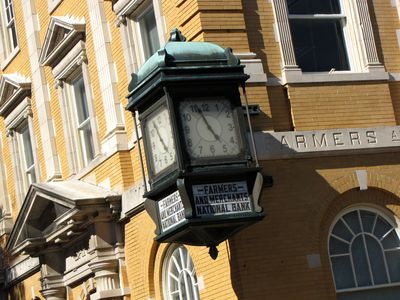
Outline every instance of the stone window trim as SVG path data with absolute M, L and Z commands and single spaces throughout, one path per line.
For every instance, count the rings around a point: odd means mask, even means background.
M 0 43 L 0 52 L 2 55 L 2 57 L 0 65 L 0 70 L 4 71 L 6 67 L 10 64 L 20 51 L 18 40 L 18 29 L 16 23 L 15 12 L 13 2 L 8 3 L 12 6 L 7 7 L 12 10 L 12 14 L 13 20 L 10 22 L 13 24 L 10 24 L 14 27 L 16 38 L 16 45 L 7 55 L 7 51 L 4 46 L 5 41 L 6 37 L 2 36 L 3 42 L 4 43 Z M 5 16 L 5 9 L 4 3 L 0 1 L 2 3 L 0 3 L 2 11 L 3 19 Z M 8 26 L 10 25 L 6 24 L 7 21 L 5 20 L 1 20 L 2 24 L 1 26 Z M 12 39 L 12 37 L 8 37 L 7 39 Z M 4 30 L 2 30 L 3 32 L 4 34 Z
M 160 45 L 164 45 L 166 41 L 166 27 L 164 17 L 161 10 L 161 5 L 159 0 L 141 0 L 137 1 L 119 0 L 114 4 L 113 9 L 117 16 L 116 26 L 120 28 L 122 37 L 122 42 L 125 60 L 127 65 L 127 75 L 129 79 L 132 73 L 136 72 L 144 62 L 144 56 L 141 44 L 136 41 L 140 40 L 140 35 L 137 22 L 137 19 L 144 14 L 152 7 L 154 11 Z
M 38 157 L 36 140 L 34 134 L 34 128 L 31 104 L 31 84 L 30 79 L 15 73 L 13 74 L 3 74 L 0 79 L 0 116 L 4 118 L 4 122 L 6 129 L 6 135 L 9 139 L 10 150 L 12 154 L 12 160 L 15 172 L 14 173 L 16 185 L 17 199 L 21 205 L 23 201 L 26 193 L 29 187 L 23 174 L 22 160 L 21 156 L 23 152 L 22 146 L 18 138 L 19 130 L 23 127 L 28 126 L 30 142 L 32 146 L 33 168 L 33 172 L 36 178 L 40 178 L 40 171 L 37 157 Z
M 348 219 L 342 218 L 348 216 L 352 213 L 357 213 L 361 227 L 360 232 L 356 235 L 369 235 L 371 236 L 376 235 L 376 229 L 378 225 L 378 220 L 381 219 L 391 228 L 380 240 L 378 239 L 383 255 L 388 252 L 392 251 L 392 249 L 387 249 L 382 243 L 382 241 L 390 236 L 388 233 L 392 232 L 398 241 L 400 236 L 399 221 L 398 217 L 389 210 L 385 208 L 375 205 L 352 205 L 336 216 L 331 225 L 329 231 L 329 236 L 327 240 L 327 248 L 330 259 L 330 267 L 335 288 L 337 295 L 355 292 L 359 292 L 382 288 L 398 287 L 400 283 L 397 278 L 394 282 L 390 279 L 392 275 L 387 268 L 389 265 L 386 261 L 386 256 L 384 259 L 384 265 L 387 278 L 390 282 L 383 284 L 375 283 L 374 280 L 371 284 L 364 286 L 358 286 L 357 281 L 359 280 L 357 276 L 357 271 L 354 267 L 353 261 L 351 258 L 352 270 L 356 287 L 347 288 L 338 286 L 334 274 L 332 257 L 336 257 L 330 245 L 332 236 L 336 237 L 333 231 L 336 225 L 344 219 L 345 223 L 341 222 L 350 230 L 351 234 L 357 234 L 352 232 L 354 224 L 350 225 Z M 364 221 L 360 215 L 362 211 L 375 215 L 373 223 L 372 232 L 364 228 Z M 366 249 L 367 253 L 368 266 L 370 275 L 375 281 L 375 273 L 372 276 L 372 272 L 376 272 L 371 270 L 370 263 L 371 256 L 368 259 L 368 249 Z M 354 255 L 353 251 L 350 247 L 350 256 Z M 368 248 L 365 239 L 364 237 L 364 247 Z M 342 254 L 336 254 L 339 258 Z M 398 247 L 395 251 L 399 252 Z M 340 235 L 338 238 L 340 241 Z
M 59 63 L 55 65 L 52 72 L 55 79 L 55 85 L 58 91 L 58 95 L 63 123 L 63 129 L 66 141 L 73 141 L 73 135 L 70 124 L 71 122 L 68 117 L 68 113 L 69 101 L 66 94 L 65 86 L 70 78 L 81 72 L 83 78 L 87 100 L 90 121 L 90 125 L 92 130 L 92 134 L 94 150 L 94 159 L 100 155 L 100 144 L 98 136 L 97 123 L 96 117 L 93 105 L 93 97 L 91 89 L 89 74 L 88 64 L 86 55 L 85 44 L 83 41 L 79 41 Z M 67 142 L 68 162 L 71 175 L 76 174 L 82 169 L 79 165 L 76 155 L 77 151 L 76 147 L 71 142 Z
M 11 53 L 1 62 L 0 67 L 0 68 L 3 72 L 7 67 L 10 64 L 20 51 L 19 45 L 14 49 L 13 49 Z
M 42 49 L 40 53 L 39 61 L 41 65 L 54 68 L 64 56 L 68 54 L 72 47 L 79 41 L 84 41 L 86 24 L 84 18 L 76 18 L 69 16 L 52 16 L 46 34 Z
M 351 42 L 347 45 L 352 67 L 351 71 L 338 71 L 303 73 L 296 62 L 292 39 L 290 30 L 287 4 L 286 0 L 271 0 L 275 19 L 276 37 L 280 47 L 282 62 L 282 75 L 281 84 L 284 85 L 292 83 L 331 82 L 347 81 L 354 77 L 357 80 L 388 80 L 389 76 L 384 67 L 379 61 L 370 18 L 367 0 L 353 0 L 344 2 L 344 8 L 349 19 L 348 23 L 350 28 L 346 29 L 347 33 L 347 39 Z
M 3 142 L 0 138 L 0 239 L 4 235 L 10 233 L 13 225 L 13 220 L 11 216 L 11 205 L 7 190 L 6 172 L 5 171 L 3 157 Z

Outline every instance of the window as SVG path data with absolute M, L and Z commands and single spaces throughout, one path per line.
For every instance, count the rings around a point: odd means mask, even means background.
M 321 1 L 309 0 L 288 0 L 288 6 L 289 20 L 296 60 L 300 68 L 305 72 L 309 72 L 337 70 L 350 70 L 346 49 L 345 40 L 343 29 L 346 25 L 346 16 L 342 13 L 342 9 L 338 0 Z
M 31 93 L 31 84 L 30 79 L 19 74 L 2 74 L 0 78 L 0 116 L 4 118 L 4 122 L 12 156 L 14 175 L 17 197 L 20 203 L 23 201 L 30 185 L 36 182 L 39 177 L 39 168 L 37 163 L 35 141 L 33 133 L 33 122 L 30 97 Z
M 282 58 L 282 71 L 283 82 L 309 82 L 339 80 L 346 78 L 350 80 L 380 80 L 387 79 L 388 75 L 378 58 L 369 11 L 368 0 L 328 0 L 324 1 L 314 0 L 272 0 L 276 23 L 277 32 Z M 356 76 L 347 76 L 348 72 L 361 73 Z M 338 75 L 342 75 L 341 79 Z
M 72 79 L 66 81 L 65 91 L 67 104 L 66 102 L 69 118 L 71 121 L 71 134 L 75 147 L 78 152 L 77 163 L 80 168 L 85 167 L 94 157 L 94 149 L 90 118 L 87 98 L 82 73 L 80 73 Z
M 192 260 L 187 250 L 184 246 L 170 247 L 167 253 L 165 261 L 163 273 L 164 279 L 164 295 L 167 300 L 196 300 L 200 299 L 198 286 L 195 268 Z
M 381 214 L 375 211 L 367 209 L 357 209 L 346 213 L 339 218 L 334 225 L 331 231 L 329 239 L 329 252 L 332 270 L 337 293 L 338 300 L 357 299 L 367 299 L 371 300 L 386 299 L 397 299 L 400 292 L 400 241 L 395 227 L 393 223 Z
M 165 36 L 164 25 L 159 6 L 158 0 L 145 0 L 139 1 L 117 0 L 114 5 L 114 10 L 118 16 L 119 22 L 117 25 L 120 26 L 123 39 L 124 54 L 127 65 L 127 72 L 130 77 L 131 73 L 136 72 L 145 61 L 159 49 L 161 44 L 164 42 L 163 37 Z
M 27 122 L 25 122 L 20 129 L 16 131 L 17 135 L 17 139 L 21 169 L 22 178 L 25 187 L 29 187 L 29 185 L 37 181 L 36 180 L 35 167 L 34 158 L 30 130 Z
M 3 54 L 2 57 L 3 60 L 6 60 L 18 45 L 17 38 L 17 34 L 16 29 L 14 12 L 12 0 L 1 0 L 1 8 L 0 12 L 1 22 L 1 35 L 2 41 L 1 45 Z
M 160 48 L 160 46 L 157 28 L 155 16 L 153 7 L 151 5 L 144 13 L 137 18 L 137 23 L 140 30 L 140 33 L 142 44 L 144 60 L 146 60 L 154 53 Z
M 42 65 L 50 66 L 56 83 L 62 119 L 66 150 L 70 175 L 74 175 L 87 166 L 100 152 L 100 144 L 98 138 L 95 113 L 92 103 L 92 95 L 90 85 L 90 79 L 86 52 L 85 35 L 85 29 L 86 27 L 84 18 L 77 18 L 68 16 L 58 17 L 52 16 L 50 20 L 49 26 L 47 30 L 39 60 Z

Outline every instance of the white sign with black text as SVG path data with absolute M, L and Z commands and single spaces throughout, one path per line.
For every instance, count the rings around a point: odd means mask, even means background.
M 165 231 L 172 228 L 176 226 L 185 220 L 184 207 L 178 190 L 170 195 L 162 199 L 158 203 L 158 205 L 160 220 L 162 231 Z
M 220 215 L 240 213 L 248 212 L 252 212 L 249 194 L 248 193 L 247 183 L 244 181 L 239 181 L 237 182 L 232 182 L 209 184 L 193 185 L 193 192 L 195 208 L 197 216 Z

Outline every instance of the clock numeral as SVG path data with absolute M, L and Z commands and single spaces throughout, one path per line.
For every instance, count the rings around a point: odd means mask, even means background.
M 236 143 L 234 137 L 231 137 L 230 140 L 231 143 L 235 144 Z
M 195 113 L 199 112 L 199 110 L 198 106 L 194 104 L 195 105 L 190 105 L 190 108 L 193 113 Z
M 224 144 L 222 148 L 223 148 L 223 152 L 226 153 L 228 150 L 228 148 L 226 144 Z
M 187 139 L 187 145 L 188 147 L 192 147 L 193 145 L 192 141 L 189 137 L 189 139 Z
M 185 126 L 184 129 L 185 133 L 188 134 L 190 133 L 190 127 L 189 126 Z
M 187 122 L 190 122 L 192 118 L 190 114 L 188 113 L 184 114 L 183 115 L 183 120 Z
M 201 105 L 202 111 L 204 111 L 208 112 L 209 110 L 209 105 L 205 103 Z
M 225 111 L 226 114 L 226 118 L 231 118 L 231 112 L 228 110 Z
M 234 125 L 231 123 L 229 123 L 228 126 L 228 130 L 231 131 L 234 129 Z
M 198 146 L 199 150 L 199 154 L 202 154 L 203 146 Z
M 215 152 L 215 147 L 216 146 L 212 145 L 210 147 L 210 152 L 214 154 Z
M 218 113 L 220 111 L 219 106 L 218 104 L 215 104 L 216 110 Z

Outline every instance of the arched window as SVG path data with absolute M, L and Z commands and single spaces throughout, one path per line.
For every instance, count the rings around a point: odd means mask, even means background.
M 381 214 L 375 211 L 367 209 L 355 209 L 342 215 L 336 222 L 332 228 L 329 238 L 329 253 L 334 280 L 338 299 L 342 300 L 353 299 L 367 299 L 371 300 L 384 299 L 400 299 L 400 241 L 394 224 L 388 219 Z
M 165 299 L 172 300 L 200 300 L 195 268 L 192 260 L 187 250 L 184 246 L 179 246 L 177 247 L 171 247 L 168 251 L 165 260 L 163 272 L 164 293 Z

